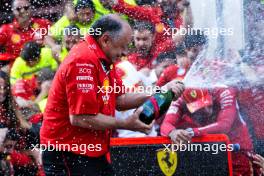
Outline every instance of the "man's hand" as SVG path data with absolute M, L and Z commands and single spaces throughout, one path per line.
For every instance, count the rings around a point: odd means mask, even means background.
M 76 15 L 74 10 L 74 6 L 72 2 L 68 2 L 65 6 L 64 12 L 65 14 L 69 20 L 69 21 L 74 22 L 72 21 L 77 21 L 77 15 Z
M 144 108 L 140 108 L 136 110 L 134 114 L 129 117 L 124 123 L 125 123 L 124 125 L 124 129 L 130 130 L 133 131 L 138 131 L 142 132 L 146 134 L 150 133 L 151 130 L 155 122 L 153 119 L 153 122 L 151 124 L 147 125 L 144 123 L 140 121 L 139 116 L 143 109 Z
M 106 4 L 111 7 L 118 4 L 118 0 L 104 0 L 104 4 Z
M 59 61 L 59 59 L 61 51 L 61 46 L 60 45 L 56 45 L 51 48 L 52 54 L 52 56 L 57 60 L 55 61 Z
M 261 171 L 261 172 L 264 176 L 264 158 L 261 156 L 257 154 L 258 155 L 254 155 L 253 158 L 255 160 L 252 162 L 256 164 L 260 167 Z
M 182 94 L 185 88 L 184 84 L 182 82 L 175 80 L 173 80 L 171 81 L 161 88 L 162 89 L 164 88 L 166 90 L 172 90 L 174 92 L 175 96 L 174 95 L 174 100 L 177 100 Z
M 43 100 L 43 98 L 47 97 L 51 86 L 52 81 L 48 80 L 46 81 L 44 81 L 41 85 L 41 90 L 40 92 L 34 101 L 36 103 L 41 102 L 39 101 Z
M 49 91 L 50 90 L 51 84 L 52 81 L 48 80 L 46 81 L 44 81 L 41 85 L 41 92 L 44 92 L 47 96 Z
M 183 143 L 188 143 L 186 142 L 191 141 L 192 138 L 188 131 L 184 130 L 176 129 L 172 131 L 171 132 L 169 135 L 170 138 L 173 142 L 174 143 L 179 145 Z

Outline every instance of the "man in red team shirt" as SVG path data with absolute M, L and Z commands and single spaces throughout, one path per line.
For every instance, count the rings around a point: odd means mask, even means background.
M 136 52 L 132 53 L 127 56 L 128 61 L 135 65 L 138 71 L 144 68 L 152 68 L 153 66 L 153 62 L 158 56 L 161 53 L 172 49 L 169 49 L 170 45 L 164 44 L 159 47 L 155 47 L 155 39 L 156 35 L 155 34 L 155 30 L 152 24 L 147 22 L 136 22 L 133 28 L 134 29 L 133 34 L 133 41 L 135 46 Z
M 40 132 L 41 144 L 50 147 L 50 151 L 46 148 L 43 153 L 43 163 L 46 175 L 111 175 L 112 171 L 107 162 L 105 156 L 109 149 L 109 142 L 112 129 L 126 129 L 136 131 L 146 132 L 150 130 L 153 124 L 149 125 L 144 124 L 139 120 L 139 116 L 141 109 L 136 110 L 135 113 L 125 120 L 118 120 L 114 118 L 115 114 L 115 109 L 122 110 L 137 108 L 150 96 L 146 94 L 123 94 L 116 89 L 117 86 L 122 87 L 122 81 L 117 78 L 113 62 L 126 53 L 126 45 L 130 42 L 132 31 L 128 23 L 116 15 L 107 15 L 98 20 L 92 27 L 95 29 L 101 29 L 101 35 L 87 36 L 85 40 L 74 46 L 65 60 L 61 65 L 56 74 L 49 92 L 48 100 L 44 115 L 43 125 Z M 177 98 L 180 95 L 184 87 L 174 81 L 166 87 L 172 89 Z M 55 145 L 55 150 L 51 150 Z
M 9 24 L 2 25 L 0 28 L 0 47 L 2 47 L 4 51 L 4 52 L 0 53 L 0 61 L 3 62 L 8 63 L 18 57 L 24 44 L 29 41 L 33 40 L 37 40 L 38 42 L 42 42 L 44 36 L 41 36 L 41 32 L 47 31 L 48 27 L 50 23 L 48 20 L 44 19 L 32 18 L 31 15 L 31 10 L 30 8 L 31 6 L 28 0 L 14 0 L 12 4 L 12 8 L 15 18 L 13 22 Z
M 176 29 L 180 29 L 184 24 L 183 20 L 179 13 L 177 9 L 177 3 L 180 1 L 187 1 L 185 0 L 164 0 L 160 1 L 154 6 L 138 6 L 130 5 L 124 2 L 124 0 L 112 0 L 111 4 L 114 10 L 120 13 L 125 14 L 131 18 L 134 19 L 151 23 L 153 25 L 154 31 L 153 36 L 154 36 L 152 44 L 151 51 L 148 62 L 152 61 L 162 52 L 173 49 L 176 43 L 182 40 L 182 36 L 176 35 Z
M 190 141 L 193 136 L 200 136 L 208 134 L 216 134 L 223 133 L 227 135 L 233 144 L 238 143 L 240 146 L 240 151 L 232 153 L 234 176 L 243 175 L 253 175 L 252 167 L 252 163 L 248 156 L 248 152 L 252 152 L 253 147 L 248 130 L 247 125 L 241 117 L 238 111 L 236 97 L 236 93 L 233 89 L 227 88 L 217 88 L 210 91 L 203 89 L 186 89 L 181 98 L 172 103 L 161 126 L 161 134 L 164 136 L 169 136 L 173 142 L 178 144 Z
M 187 72 L 199 54 L 206 48 L 203 47 L 207 44 L 207 39 L 205 35 L 199 30 L 197 30 L 186 36 L 183 43 L 182 43 L 176 47 L 176 54 L 177 64 L 169 66 L 163 71 L 156 84 L 158 86 L 162 86 L 174 79 L 176 79 L 180 81 L 183 80 Z

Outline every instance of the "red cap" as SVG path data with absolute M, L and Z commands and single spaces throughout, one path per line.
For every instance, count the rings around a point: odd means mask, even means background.
M 198 110 L 211 105 L 213 104 L 212 98 L 208 90 L 206 89 L 186 89 L 183 94 L 183 97 L 186 103 L 187 107 L 192 114 Z

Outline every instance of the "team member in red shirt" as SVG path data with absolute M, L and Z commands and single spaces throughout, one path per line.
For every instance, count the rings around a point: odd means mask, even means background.
M 151 53 L 152 55 L 150 61 L 154 60 L 159 54 L 160 50 L 164 51 L 165 50 L 173 49 L 175 45 L 175 42 L 179 42 L 182 38 L 182 36 L 179 36 L 174 43 L 173 38 L 172 31 L 176 31 L 176 29 L 180 29 L 183 24 L 183 20 L 179 14 L 177 10 L 177 2 L 172 0 L 163 0 L 159 2 L 157 6 L 136 6 L 130 5 L 124 2 L 124 0 L 115 0 L 112 4 L 114 10 L 120 13 L 126 14 L 131 18 L 142 21 L 150 22 L 154 27 L 155 31 L 151 49 L 151 51 L 156 53 Z
M 155 46 L 155 40 L 156 36 L 155 34 L 155 30 L 152 24 L 147 22 L 136 22 L 134 26 L 133 41 L 135 46 L 136 52 L 132 53 L 127 56 L 128 61 L 129 61 L 136 66 L 137 70 L 141 70 L 143 68 L 152 68 L 153 66 L 153 61 L 157 58 L 160 53 L 170 50 L 171 44 L 169 43 L 161 45 L 158 47 Z
M 152 125 L 147 125 L 139 121 L 140 108 L 126 120 L 118 120 L 114 118 L 116 108 L 122 110 L 135 108 L 141 105 L 150 95 L 144 94 L 123 94 L 116 89 L 117 86 L 122 87 L 122 82 L 117 77 L 113 63 L 126 52 L 126 45 L 130 42 L 132 31 L 128 23 L 116 15 L 110 15 L 102 17 L 91 27 L 101 29 L 101 35 L 87 36 L 85 40 L 74 46 L 65 60 L 61 65 L 54 78 L 49 94 L 42 127 L 40 133 L 41 143 L 46 145 L 52 148 L 51 144 L 55 145 L 56 151 L 45 150 L 43 153 L 43 163 L 46 175 L 59 175 L 63 174 L 80 175 L 111 175 L 111 170 L 105 158 L 105 154 L 109 151 L 109 142 L 111 133 L 111 129 L 125 129 L 137 131 L 146 132 L 152 128 Z M 183 87 L 172 81 L 171 88 L 178 97 L 183 90 Z
M 193 31 L 193 33 L 186 36 L 183 43 L 182 43 L 176 47 L 176 54 L 177 64 L 173 65 L 170 66 L 165 69 L 159 78 L 157 82 L 157 86 L 162 86 L 174 79 L 176 79 L 180 81 L 183 80 L 187 72 L 199 54 L 204 50 L 204 46 L 206 45 L 207 41 L 207 39 L 205 35 L 203 35 L 201 31 L 197 30 L 198 31 Z
M 3 53 L 0 53 L 0 61 L 12 61 L 20 55 L 21 49 L 26 42 L 33 40 L 37 40 L 38 42 L 42 42 L 44 36 L 40 35 L 42 30 L 43 34 L 44 35 L 47 30 L 50 23 L 48 20 L 43 19 L 33 18 L 31 17 L 31 13 L 30 4 L 28 0 L 14 0 L 12 4 L 13 13 L 15 17 L 14 21 L 12 23 L 3 25 L 0 28 L 0 47 L 3 47 L 4 51 Z
M 203 89 L 195 90 L 197 89 L 186 89 L 181 98 L 172 103 L 161 126 L 161 134 L 164 136 L 168 136 L 176 143 L 178 143 L 190 141 L 192 136 L 201 136 L 207 134 L 212 134 L 223 133 L 228 135 L 231 143 L 238 143 L 241 148 L 239 152 L 233 152 L 232 154 L 234 174 L 235 176 L 240 175 L 252 175 L 252 163 L 248 156 L 248 152 L 251 152 L 253 148 L 252 144 L 246 124 L 239 114 L 237 106 L 236 93 L 233 89 L 227 88 L 218 88 L 210 91 Z

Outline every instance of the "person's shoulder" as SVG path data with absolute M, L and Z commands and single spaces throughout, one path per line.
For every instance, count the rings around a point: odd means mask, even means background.
M 9 24 L 4 24 L 0 26 L 0 32 L 9 32 L 13 30 L 14 28 L 14 27 L 13 23 L 7 23 Z
M 70 23 L 70 22 L 68 18 L 66 17 L 68 16 L 63 15 L 65 16 L 62 16 L 59 20 L 52 24 L 52 26 L 50 28 L 51 32 L 53 30 L 60 30 L 58 31 L 65 29 L 63 28 L 71 24 Z
M 12 68 L 15 67 L 21 67 L 26 64 L 24 60 L 20 57 L 17 57 L 14 62 Z
M 59 20 L 54 23 L 57 24 L 65 24 L 68 23 L 66 24 L 70 23 L 70 21 L 66 15 L 65 15 L 63 16 L 62 16 Z
M 237 93 L 238 92 L 235 88 L 222 85 L 223 86 L 218 86 L 212 90 L 212 94 L 216 96 L 223 97 L 231 96 L 235 96 Z
M 21 75 L 27 68 L 27 66 L 24 60 L 20 57 L 19 57 L 17 58 L 16 58 L 11 68 L 10 75 L 11 78 L 15 77 L 19 77 L 19 75 Z
M 178 65 L 174 64 L 175 65 L 171 65 L 167 67 L 164 69 L 164 73 L 175 73 L 175 75 L 180 68 Z
M 231 87 L 223 86 L 221 87 L 214 88 L 211 92 L 213 97 L 213 98 L 215 102 L 220 104 L 222 109 L 225 107 L 228 107 L 235 104 L 235 100 L 237 99 L 237 90 Z
M 33 28 L 37 28 L 35 29 L 42 27 L 46 27 L 52 23 L 47 19 L 43 18 L 32 18 L 33 26 Z
M 88 42 L 82 41 L 81 41 L 73 47 L 70 51 L 65 59 L 64 63 L 67 64 L 85 63 L 90 64 L 97 66 L 98 64 L 98 59 L 99 59 L 93 50 L 94 49 L 91 49 L 87 43 Z
M 52 54 L 51 48 L 47 47 L 43 47 L 42 49 L 41 47 L 40 59 L 40 63 L 45 65 L 48 64 L 49 64 L 53 62 L 57 62 L 56 61 Z

